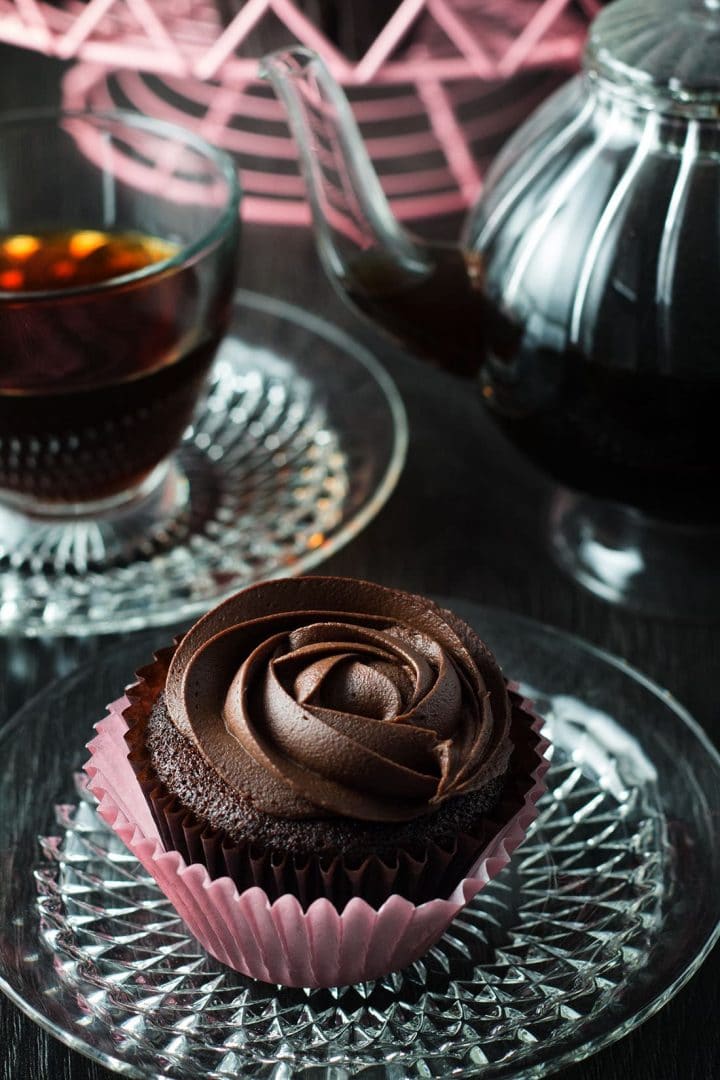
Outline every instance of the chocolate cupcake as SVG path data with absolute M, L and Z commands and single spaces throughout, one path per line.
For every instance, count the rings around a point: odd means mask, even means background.
M 240 891 L 257 886 L 272 900 L 290 893 L 306 907 L 318 898 L 328 898 L 339 911 L 354 896 L 378 906 L 393 893 L 416 903 L 451 894 L 503 823 L 521 808 L 532 782 L 528 765 L 539 741 L 516 695 L 509 694 L 496 661 L 474 632 L 455 616 L 421 597 L 361 581 L 318 577 L 281 580 L 252 587 L 225 602 L 196 623 L 175 650 L 167 650 L 139 674 L 125 711 L 130 761 L 167 850 L 179 851 L 186 863 L 206 866 L 211 878 L 229 877 Z
M 326 577 L 265 583 L 242 592 L 197 622 L 177 647 L 163 651 L 97 725 L 85 771 L 100 814 L 154 879 L 197 940 L 218 960 L 254 978 L 289 986 L 329 987 L 373 979 L 409 965 L 438 941 L 453 918 L 507 863 L 534 819 L 547 764 L 540 720 L 510 684 L 507 688 L 492 655 L 467 625 L 422 598 L 361 582 Z

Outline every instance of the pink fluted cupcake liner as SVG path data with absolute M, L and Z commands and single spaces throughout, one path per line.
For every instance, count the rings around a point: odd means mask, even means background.
M 298 987 L 331 987 L 375 979 L 411 964 L 439 940 L 454 917 L 508 862 L 537 815 L 536 802 L 544 790 L 547 741 L 538 736 L 535 765 L 522 808 L 497 832 L 468 874 L 447 899 L 437 898 L 418 905 L 393 894 L 377 909 L 358 897 L 351 899 L 339 913 L 328 899 L 317 899 L 305 910 L 293 895 L 284 895 L 272 903 L 263 889 L 254 886 L 240 893 L 228 876 L 212 880 L 204 864 L 187 864 L 178 852 L 165 850 L 151 813 L 127 756 L 125 709 L 129 700 L 123 697 L 109 706 L 108 714 L 96 727 L 96 736 L 88 745 L 91 756 L 85 766 L 89 789 L 98 801 L 98 813 L 123 841 L 162 890 L 199 943 L 217 959 L 244 974 L 266 982 Z M 521 703 L 533 731 L 539 736 L 542 722 L 525 702 Z

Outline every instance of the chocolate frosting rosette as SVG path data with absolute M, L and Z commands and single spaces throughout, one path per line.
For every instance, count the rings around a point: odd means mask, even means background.
M 377 906 L 394 893 L 417 904 L 450 894 L 505 823 L 522 808 L 533 785 L 539 739 L 517 695 L 509 691 L 493 655 L 466 624 L 422 597 L 351 579 L 311 577 L 268 582 L 242 591 L 199 620 L 174 649 L 160 653 L 129 690 L 125 715 L 130 761 L 166 849 L 179 852 L 187 864 L 202 863 L 212 879 L 229 877 L 240 891 L 259 886 L 271 901 L 290 893 L 306 908 L 318 898 L 328 898 L 339 912 L 355 896 Z

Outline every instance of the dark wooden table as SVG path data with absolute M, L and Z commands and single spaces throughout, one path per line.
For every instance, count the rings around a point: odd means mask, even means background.
M 302 305 L 347 329 L 371 347 L 396 379 L 407 406 L 411 435 L 407 465 L 394 496 L 375 521 L 344 550 L 323 565 L 326 572 L 364 577 L 415 591 L 458 596 L 520 612 L 575 633 L 619 655 L 669 689 L 690 710 L 715 741 L 720 743 L 720 635 L 717 627 L 672 619 L 646 619 L 610 606 L 575 587 L 552 563 L 546 551 L 544 524 L 551 488 L 501 441 L 466 386 L 399 353 L 365 327 L 337 299 L 320 270 L 309 235 L 304 231 L 253 227 L 244 231 L 242 285 Z M 569 1080 L 707 1080 L 720 1074 L 720 949 L 716 949 L 687 987 L 655 1017 L 613 1047 L 562 1073 Z M 99 1080 L 113 1075 L 48 1036 L 5 999 L 0 997 L 0 1080 Z M 0 725 L 46 684 L 119 640 L 107 638 L 85 642 L 62 640 L 47 642 L 0 641 L 0 657 L 5 675 L 0 691 Z M 56 97 L 60 65 L 0 47 L 0 109 L 48 101 Z M 158 630 L 157 643 L 167 641 L 167 631 Z

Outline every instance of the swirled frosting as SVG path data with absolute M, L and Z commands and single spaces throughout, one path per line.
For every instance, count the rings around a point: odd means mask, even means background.
M 479 790 L 506 770 L 510 753 L 508 700 L 502 675 L 491 654 L 475 634 L 457 618 L 421 597 L 357 580 L 313 577 L 268 582 L 241 592 L 206 615 L 183 638 L 169 668 L 165 699 L 172 722 L 230 787 L 259 810 L 275 816 L 300 819 L 338 816 L 365 821 L 406 821 L 432 812 L 448 799 Z

